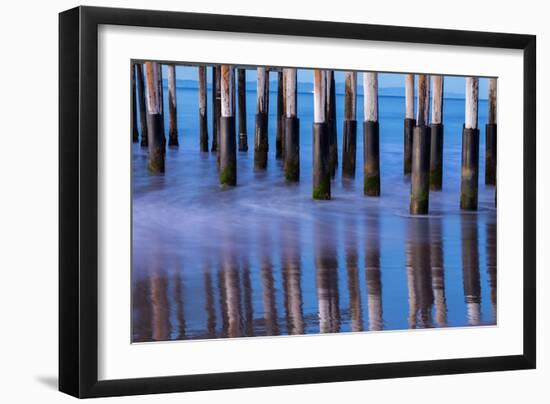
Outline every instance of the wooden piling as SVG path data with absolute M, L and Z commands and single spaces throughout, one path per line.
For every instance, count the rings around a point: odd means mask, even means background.
M 380 180 L 379 147 L 379 133 L 378 110 L 378 77 L 376 72 L 365 72 L 364 77 L 364 165 L 364 195 L 369 196 L 380 196 Z
M 410 214 L 427 214 L 429 209 L 429 177 L 430 155 L 430 129 L 428 125 L 429 95 L 429 77 L 426 75 L 418 75 L 418 101 L 416 126 L 414 127 L 413 134 L 412 164 L 411 177 Z
M 404 131 L 404 175 L 411 175 L 412 155 L 413 131 L 416 125 L 416 121 L 414 117 L 414 84 L 415 78 L 414 74 L 407 74 L 405 78 L 405 108 Z
M 162 116 L 161 122 L 162 132 L 162 138 L 164 146 L 165 148 L 166 144 L 165 130 L 164 107 L 164 89 L 163 82 L 162 65 L 161 63 L 157 63 L 157 76 L 159 92 L 160 102 L 160 112 Z
M 248 151 L 247 126 L 246 103 L 246 68 L 239 68 L 238 71 L 238 131 L 238 150 L 243 152 Z
M 326 78 L 326 117 L 329 134 L 329 169 L 331 178 L 335 176 L 338 163 L 337 136 L 336 106 L 336 93 L 334 71 L 328 71 Z
M 158 74 L 159 71 L 157 62 L 145 62 L 146 85 L 148 136 L 148 168 L 151 174 L 155 174 L 164 173 L 165 169 L 165 153 L 164 136 L 162 122 L 162 117 L 160 105 L 162 101 L 159 85 Z
M 277 115 L 276 138 L 276 159 L 281 159 L 283 155 L 283 142 L 285 122 L 284 100 L 283 71 L 281 70 L 277 72 Z
M 141 147 L 147 147 L 148 143 L 147 118 L 147 113 L 144 81 L 143 66 L 141 63 L 136 63 L 135 67 L 136 67 L 138 98 L 140 120 L 141 138 Z
M 313 199 L 323 200 L 327 200 L 331 199 L 331 190 L 329 164 L 329 136 L 326 118 L 326 72 L 322 70 L 314 70 L 314 112 L 313 135 L 313 191 L 312 193 Z
M 343 177 L 354 178 L 356 169 L 356 144 L 357 130 L 356 111 L 357 89 L 357 72 L 345 72 L 345 90 L 344 113 L 343 141 L 342 154 L 342 173 Z
M 266 169 L 267 165 L 268 145 L 268 114 L 269 92 L 269 73 L 266 67 L 257 67 L 257 98 L 256 119 L 255 136 L 254 159 L 256 169 Z
M 438 191 L 442 189 L 443 165 L 443 149 L 444 137 L 443 114 L 443 102 L 444 80 L 443 76 L 439 75 L 434 75 L 431 80 L 432 84 L 432 108 L 431 121 L 430 168 L 430 190 Z
M 168 64 L 168 87 L 169 97 L 168 101 L 169 109 L 169 139 L 168 146 L 178 146 L 179 144 L 178 138 L 177 115 L 176 87 L 176 70 L 174 64 Z
M 282 80 L 285 84 L 287 90 L 283 89 L 285 96 L 284 104 L 285 108 L 284 123 L 284 129 L 283 133 L 284 139 L 283 144 L 285 148 L 284 153 L 285 158 L 284 161 L 285 179 L 289 182 L 295 182 L 299 181 L 300 173 L 300 144 L 299 121 L 297 114 L 297 104 L 296 100 L 297 84 L 297 69 L 284 69 L 283 75 L 286 77 Z
M 228 65 L 222 65 L 220 70 L 221 76 L 220 86 L 221 96 L 220 142 L 219 147 L 220 164 L 219 179 L 221 185 L 235 186 L 237 182 L 236 151 L 235 123 L 234 112 L 234 68 Z
M 206 70 L 206 66 L 198 66 L 199 84 L 199 111 L 200 133 L 200 148 L 201 152 L 208 152 L 208 135 L 207 112 L 207 91 Z
M 488 93 L 488 121 L 486 125 L 486 141 L 485 164 L 485 183 L 488 185 L 496 185 L 497 152 L 497 78 L 490 78 L 488 81 L 489 88 Z
M 220 108 L 221 110 L 220 101 L 220 66 L 213 66 L 212 69 L 212 135 L 212 142 L 211 151 L 216 152 L 218 151 L 220 128 L 219 129 L 220 119 Z
M 478 91 L 479 79 L 474 77 L 466 77 L 466 99 L 465 122 L 462 139 L 462 158 L 461 181 L 460 208 L 464 210 L 477 210 L 478 196 L 479 147 L 478 110 Z
M 132 139 L 133 143 L 137 143 L 139 140 L 139 134 L 137 118 L 137 114 L 136 85 L 136 68 L 134 63 L 132 61 L 131 65 L 131 123 L 131 127 Z

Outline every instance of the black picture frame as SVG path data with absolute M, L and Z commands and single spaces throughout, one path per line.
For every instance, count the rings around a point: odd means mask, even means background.
M 495 371 L 536 368 L 536 77 L 536 36 L 526 35 L 344 23 L 160 11 L 86 7 L 78 7 L 59 14 L 59 287 L 59 390 L 80 398 L 283 385 Z M 98 28 L 100 24 L 318 37 L 515 49 L 522 50 L 524 63 L 523 116 L 524 165 L 523 212 L 524 225 L 523 244 L 523 355 L 506 356 L 289 369 L 99 381 L 97 376 L 98 364 L 98 145 L 97 137 L 98 123 Z

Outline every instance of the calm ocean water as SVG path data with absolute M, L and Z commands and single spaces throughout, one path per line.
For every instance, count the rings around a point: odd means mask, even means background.
M 332 184 L 332 201 L 312 201 L 311 189 L 313 97 L 311 93 L 299 93 L 301 178 L 298 185 L 285 184 L 281 162 L 275 159 L 275 129 L 276 89 L 272 87 L 270 97 L 269 160 L 266 172 L 255 172 L 253 165 L 253 142 L 255 105 L 255 86 L 247 94 L 248 153 L 238 153 L 238 186 L 229 190 L 219 188 L 215 153 L 199 153 L 198 93 L 195 89 L 177 88 L 177 101 L 180 148 L 167 150 L 165 176 L 150 176 L 146 169 L 147 151 L 133 144 L 133 342 L 145 341 L 357 331 L 496 324 L 496 210 L 494 206 L 494 188 L 484 185 L 484 131 L 487 115 L 486 100 L 479 104 L 480 157 L 479 210 L 473 213 L 460 212 L 459 206 L 461 131 L 464 118 L 464 99 L 444 99 L 444 165 L 443 192 L 430 192 L 430 216 L 414 218 L 408 215 L 410 181 L 402 175 L 404 97 L 380 97 L 381 198 L 367 198 L 362 195 L 362 96 L 358 97 L 357 176 L 353 181 L 341 179 L 341 166 Z M 343 94 L 338 94 L 337 101 L 339 158 L 340 162 L 343 120 Z M 211 101 L 209 91 L 208 108 L 210 126 Z

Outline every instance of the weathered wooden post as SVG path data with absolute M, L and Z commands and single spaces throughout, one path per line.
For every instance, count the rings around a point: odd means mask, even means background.
M 283 148 L 283 142 L 285 122 L 284 97 L 284 88 L 283 71 L 279 70 L 277 73 L 277 113 L 276 140 L 276 159 L 281 159 L 284 153 Z
M 169 96 L 168 100 L 169 108 L 169 139 L 168 146 L 178 146 L 179 144 L 178 138 L 177 117 L 176 85 L 176 72 L 174 64 L 168 64 L 168 88 Z
M 235 121 L 234 114 L 234 99 L 233 95 L 234 89 L 234 68 L 228 65 L 221 65 L 221 108 L 220 131 L 220 148 L 219 152 L 220 160 L 220 169 L 219 176 L 220 184 L 224 185 L 235 186 L 237 182 L 236 151 Z
M 442 189 L 443 163 L 443 149 L 444 137 L 443 114 L 443 100 L 444 78 L 440 75 L 434 75 L 431 80 L 432 84 L 432 104 L 431 125 L 430 129 L 431 133 L 430 152 L 430 190 L 438 191 Z
M 285 148 L 284 152 L 285 158 L 284 163 L 285 177 L 288 182 L 295 182 L 299 181 L 300 173 L 300 147 L 299 120 L 297 116 L 297 105 L 296 101 L 297 83 L 297 73 L 296 69 L 284 69 L 284 81 L 286 86 L 285 97 L 285 102 L 284 131 L 283 129 L 284 139 L 283 143 Z
M 208 152 L 208 135 L 207 112 L 207 93 L 206 70 L 206 66 L 203 65 L 198 67 L 199 79 L 199 110 L 200 132 L 200 148 L 201 152 Z
M 312 193 L 313 199 L 326 200 L 331 199 L 331 190 L 329 164 L 329 136 L 326 118 L 326 77 L 326 72 L 322 70 L 314 70 L 314 112 L 313 135 L 313 191 Z
M 411 175 L 412 157 L 413 130 L 416 125 L 416 121 L 414 118 L 414 88 L 415 74 L 407 74 L 405 78 L 405 109 L 404 132 L 404 175 Z
M 158 74 L 158 62 L 146 62 L 145 64 L 147 99 L 147 112 L 148 134 L 148 149 L 149 153 L 148 160 L 148 169 L 153 174 L 164 173 L 165 169 L 165 144 L 162 121 L 163 117 L 161 111 L 160 104 L 162 100 L 159 87 Z
M 364 75 L 364 194 L 368 196 L 380 196 L 380 191 L 379 139 L 378 104 L 378 77 L 376 72 L 365 72 Z
M 246 68 L 239 68 L 238 71 L 238 134 L 238 151 L 248 151 L 247 126 L 246 101 Z
M 477 210 L 478 194 L 479 148 L 478 110 L 478 91 L 479 79 L 474 77 L 466 77 L 466 99 L 465 122 L 462 139 L 462 158 L 461 183 L 460 208 L 466 210 Z
M 255 137 L 254 160 L 256 169 L 266 169 L 267 165 L 268 145 L 268 113 L 269 91 L 269 73 L 266 67 L 257 67 L 257 101 L 256 118 Z
M 143 65 L 140 63 L 136 63 L 137 87 L 138 91 L 139 107 L 140 122 L 141 136 L 141 147 L 147 147 L 148 143 L 147 117 L 147 113 L 145 91 L 144 79 L 143 70 Z
M 131 123 L 131 127 L 132 139 L 133 143 L 137 143 L 139 140 L 139 135 L 137 119 L 137 111 L 136 88 L 136 78 L 135 80 L 136 72 L 136 68 L 134 63 L 132 61 L 131 66 Z
M 353 178 L 355 177 L 356 164 L 356 148 L 357 126 L 356 116 L 357 74 L 356 72 L 346 72 L 345 77 L 345 91 L 344 114 L 343 140 L 342 155 L 342 174 L 344 177 Z
M 221 110 L 220 101 L 220 66 L 213 66 L 212 69 L 212 126 L 212 141 L 211 152 L 218 152 L 219 138 L 220 132 L 219 128 L 220 120 L 220 108 Z
M 418 75 L 418 104 L 416 125 L 413 132 L 412 168 L 411 179 L 410 210 L 410 214 L 427 214 L 429 209 L 429 177 L 430 155 L 430 129 L 428 125 L 429 99 L 429 77 L 426 75 Z
M 485 183 L 489 185 L 496 185 L 497 148 L 497 78 L 489 78 L 488 103 L 488 121 L 486 125 L 486 143 L 485 166 Z
M 162 138 L 164 147 L 166 147 L 165 127 L 164 110 L 164 88 L 163 84 L 162 65 L 161 63 L 157 63 L 157 72 L 158 70 L 157 76 L 159 92 L 160 106 L 160 112 L 162 116 L 161 124 L 162 128 Z
M 334 71 L 328 71 L 326 78 L 326 117 L 329 136 L 329 169 L 331 178 L 335 176 L 338 163 L 337 136 L 336 107 L 336 95 Z

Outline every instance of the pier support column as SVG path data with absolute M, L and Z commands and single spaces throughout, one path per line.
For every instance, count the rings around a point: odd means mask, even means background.
M 221 107 L 220 130 L 220 148 L 219 152 L 220 160 L 220 168 L 219 177 L 221 185 L 235 186 L 237 182 L 236 151 L 235 121 L 234 114 L 234 68 L 228 65 L 222 65 L 220 70 L 221 74 Z
M 443 165 L 443 146 L 444 140 L 443 136 L 444 132 L 443 119 L 443 98 L 444 80 L 443 76 L 435 75 L 432 78 L 432 103 L 431 126 L 431 140 L 430 163 L 430 190 L 438 191 L 442 189 Z
M 411 174 L 410 214 L 428 214 L 429 208 L 429 177 L 430 155 L 430 146 L 431 140 L 430 129 L 427 125 L 428 120 L 429 98 L 429 77 L 426 75 L 418 75 L 418 99 L 417 124 L 414 128 L 413 133 L 412 163 Z
M 220 101 L 220 66 L 213 66 L 212 69 L 212 141 L 211 152 L 217 152 L 218 150 L 220 130 L 219 126 L 220 120 L 220 108 L 221 110 Z
M 277 72 L 277 113 L 276 140 L 276 159 L 282 159 L 284 151 L 283 148 L 284 138 L 285 120 L 284 99 L 283 74 L 283 70 Z
M 497 116 L 497 79 L 492 77 L 489 81 L 488 106 L 488 121 L 486 125 L 486 135 L 485 168 L 485 183 L 488 185 L 496 185 L 497 150 L 497 124 L 496 120 Z
M 416 125 L 416 121 L 414 118 L 414 74 L 407 74 L 405 78 L 405 109 L 404 132 L 404 175 L 411 175 L 412 159 L 413 130 Z
M 337 133 L 336 110 L 336 96 L 334 71 L 328 71 L 326 79 L 326 117 L 329 134 L 329 164 L 330 176 L 334 177 L 336 173 L 336 169 L 338 165 Z
M 136 70 L 136 74 L 138 95 L 139 111 L 140 119 L 141 141 L 141 147 L 147 147 L 148 143 L 147 114 L 144 79 L 143 66 L 141 63 L 136 63 L 135 66 Z
M 168 67 L 168 87 L 169 97 L 168 101 L 169 107 L 169 139 L 168 146 L 178 146 L 179 144 L 178 138 L 177 115 L 176 87 L 176 76 L 175 65 L 171 64 Z
M 240 67 L 238 70 L 238 134 L 238 150 L 244 152 L 248 151 L 247 127 L 246 104 L 246 69 Z
M 259 67 L 257 70 L 257 98 L 256 121 L 255 135 L 254 158 L 255 168 L 263 170 L 267 168 L 268 147 L 268 113 L 269 91 L 269 73 L 265 67 Z
M 160 106 L 162 100 L 160 91 L 158 78 L 159 66 L 157 62 L 145 62 L 146 83 L 148 138 L 148 168 L 150 173 L 155 174 L 160 174 L 165 172 L 165 143 L 162 120 L 163 119 Z
M 466 99 L 465 124 L 463 129 L 462 144 L 461 188 L 460 201 L 460 208 L 464 210 L 477 210 L 478 198 L 478 182 L 479 160 L 479 141 L 478 116 L 478 91 L 479 79 L 474 77 L 466 77 Z
M 200 133 L 200 152 L 208 152 L 208 135 L 207 112 L 207 97 L 206 93 L 207 89 L 206 76 L 206 66 L 198 66 L 199 82 L 199 111 Z
M 327 200 L 331 199 L 331 190 L 329 164 L 329 136 L 326 118 L 326 72 L 321 70 L 314 70 L 314 113 L 313 136 L 313 186 L 312 195 L 313 199 L 323 200 Z
M 132 143 L 138 143 L 139 139 L 139 134 L 137 118 L 137 111 L 136 88 L 136 68 L 134 63 L 131 63 L 131 123 Z
M 355 177 L 356 164 L 356 142 L 357 132 L 356 109 L 357 72 L 345 72 L 345 87 L 344 118 L 343 135 L 342 158 L 342 177 L 353 178 Z
M 166 147 L 165 127 L 164 104 L 164 93 L 162 64 L 157 62 L 157 75 L 159 94 L 159 103 L 160 113 L 162 117 L 161 122 L 161 127 L 163 146 Z
M 378 110 L 378 78 L 377 73 L 364 73 L 364 118 L 365 116 L 364 126 L 364 195 L 369 196 L 380 196 L 380 175 L 379 152 L 379 133 Z
M 299 126 L 299 120 L 297 117 L 297 101 L 296 96 L 297 88 L 297 73 L 296 69 L 284 69 L 283 73 L 284 77 L 283 81 L 285 84 L 286 89 L 284 89 L 285 98 L 284 102 L 285 110 L 284 120 L 285 126 L 283 133 L 284 157 L 285 155 L 284 163 L 285 179 L 289 182 L 295 182 L 299 181 L 300 173 L 300 150 L 299 145 L 300 141 Z

